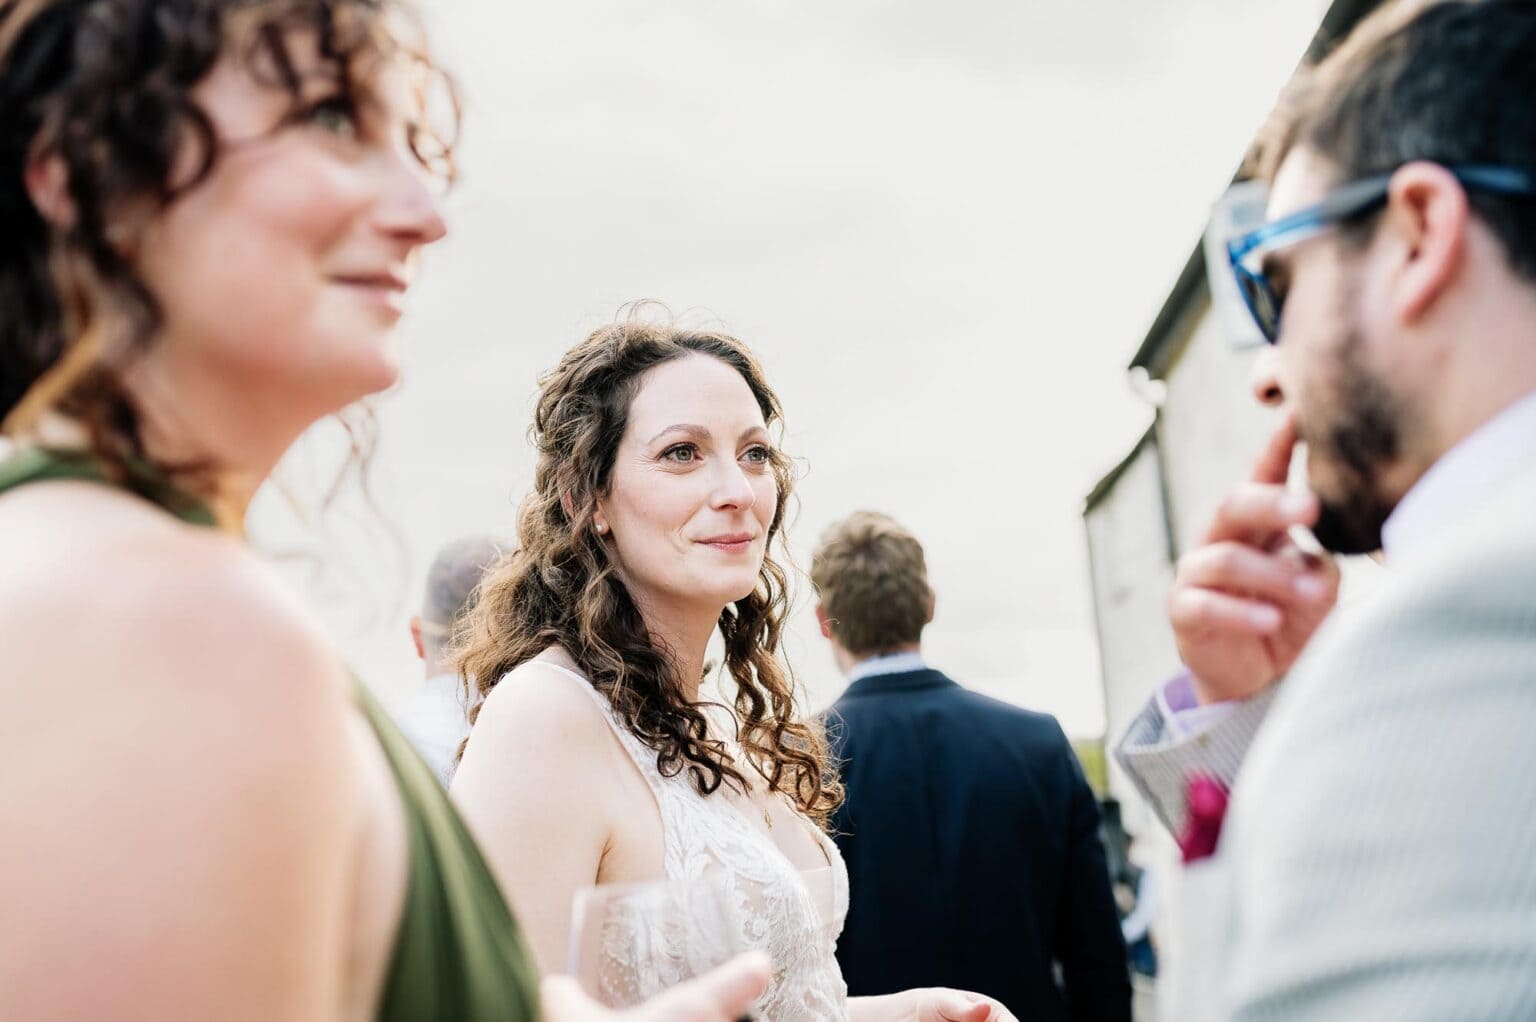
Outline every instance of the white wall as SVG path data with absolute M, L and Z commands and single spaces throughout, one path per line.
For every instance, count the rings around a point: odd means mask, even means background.
M 1233 348 L 1207 302 L 1200 311 L 1187 347 L 1166 376 L 1166 394 L 1159 419 L 1158 431 L 1169 488 L 1169 503 L 1178 553 L 1189 550 L 1197 541 L 1223 495 L 1237 482 L 1248 477 L 1253 460 L 1276 423 L 1276 413 L 1259 405 L 1250 392 L 1254 361 L 1261 348 Z
M 1113 745 L 1158 685 L 1178 669 L 1178 657 L 1163 609 L 1167 589 L 1172 579 L 1160 494 L 1161 482 L 1155 443 L 1148 441 L 1124 471 L 1109 494 L 1086 515 L 1086 521 L 1105 696 L 1107 732 Z M 1132 787 L 1110 757 L 1110 792 L 1122 802 L 1122 816 L 1126 829 L 1141 836 L 1156 824 Z

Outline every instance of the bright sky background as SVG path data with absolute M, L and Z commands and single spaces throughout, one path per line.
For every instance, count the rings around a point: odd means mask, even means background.
M 429 22 L 440 57 L 458 76 L 467 100 L 461 185 L 448 202 L 454 234 L 431 254 L 405 329 L 405 383 L 382 403 L 383 447 L 375 466 L 380 506 L 409 544 L 405 567 L 378 535 L 341 512 L 319 544 L 352 551 L 316 578 L 294 569 L 361 674 L 392 699 L 420 677 L 404 627 L 427 564 L 439 543 L 471 531 L 509 531 L 533 466 L 525 438 L 537 376 L 628 299 L 653 297 L 735 332 L 759 353 L 787 408 L 789 448 L 807 467 L 791 542 L 804 559 L 825 524 L 859 507 L 888 511 L 925 542 L 940 606 L 927 640 L 930 660 L 963 682 L 1058 717 L 1075 737 L 1100 733 L 1103 719 L 1081 510 L 1083 496 L 1145 429 L 1150 412 L 1128 389 L 1124 368 L 1200 233 L 1207 212 L 1323 16 L 1322 0 L 929 0 L 558 0 L 431 0 Z M 842 687 L 803 598 L 787 650 L 816 707 Z M 286 536 L 269 504 L 256 535 Z

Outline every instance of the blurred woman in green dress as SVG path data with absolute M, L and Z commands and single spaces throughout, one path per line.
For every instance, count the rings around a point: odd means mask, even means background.
M 408 16 L 385 0 L 0 0 L 0 413 L 11 449 L 0 470 L 0 805 L 7 807 L 0 870 L 0 1018 L 533 1019 L 540 1013 L 535 979 L 516 923 L 470 836 L 433 779 L 303 611 L 242 540 L 240 524 L 253 493 L 308 425 L 396 382 L 395 330 L 425 249 L 446 234 L 437 196 L 451 171 L 451 138 L 423 121 L 427 95 L 443 84 Z M 728 1018 L 761 990 L 766 966 L 750 960 L 651 1006 L 644 1018 Z M 565 986 L 551 990 L 546 1018 L 607 1017 Z

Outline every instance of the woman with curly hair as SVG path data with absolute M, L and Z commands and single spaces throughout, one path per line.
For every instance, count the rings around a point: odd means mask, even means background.
M 567 353 L 542 383 L 531 433 L 538 455 L 534 489 L 519 513 L 518 552 L 486 581 L 459 638 L 461 671 L 483 696 L 452 790 L 519 912 L 543 969 L 561 967 L 571 937 L 573 897 L 589 885 L 704 880 L 722 886 L 735 911 L 733 944 L 764 948 L 775 961 L 774 979 L 753 1014 L 765 1020 L 1007 1018 L 1000 1004 L 966 993 L 928 989 L 850 1001 L 833 952 L 847 907 L 847 874 L 835 845 L 821 829 L 841 795 L 822 735 L 801 717 L 794 686 L 779 649 L 787 603 L 785 571 L 777 559 L 793 476 L 774 436 L 781 427 L 781 406 L 753 355 L 733 336 L 659 324 L 634 315 L 595 332 Z M 608 996 L 627 1000 L 663 988 L 709 949 L 690 947 L 687 932 L 663 929 L 604 935 L 597 972 Z M 707 648 L 717 632 L 733 692 L 727 705 L 704 692 Z
M 0 0 L 0 416 L 11 451 L 0 467 L 0 804 L 5 807 L 0 876 L 0 1018 L 534 1019 L 536 978 L 517 926 L 479 851 L 432 775 L 242 539 L 239 526 L 253 492 L 309 424 L 395 382 L 394 331 L 424 248 L 445 235 L 433 183 L 449 152 L 422 121 L 422 90 L 438 80 L 401 11 L 388 0 Z M 766 983 L 766 965 L 747 963 L 652 1006 L 648 1019 L 728 1019 Z M 552 992 L 546 1019 L 608 1017 L 563 986 Z

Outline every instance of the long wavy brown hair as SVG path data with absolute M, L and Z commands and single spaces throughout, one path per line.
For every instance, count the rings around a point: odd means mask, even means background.
M 135 271 L 136 253 L 143 231 L 158 215 L 209 177 L 221 152 L 212 122 L 192 93 L 222 58 L 245 60 L 262 83 L 289 93 L 297 116 L 305 99 L 291 44 L 295 30 L 314 33 L 322 59 L 342 83 L 347 100 L 360 106 L 370 95 L 373 71 L 385 57 L 409 53 L 441 88 L 450 111 L 441 124 L 413 127 L 412 145 L 422 162 L 450 179 L 457 110 L 451 81 L 431 66 L 406 8 L 389 0 L 0 0 L 0 311 L 0 416 L 6 435 L 25 436 L 45 413 L 59 412 L 85 429 L 90 451 L 121 481 L 132 486 L 143 477 L 128 466 L 146 461 L 139 410 L 121 382 L 124 367 L 157 340 L 162 306 Z M 44 159 L 58 161 L 71 214 L 63 224 L 40 212 L 25 182 L 29 167 Z M 374 434 L 369 411 L 346 420 L 355 456 L 343 470 L 365 476 Z M 197 477 L 197 490 L 212 486 L 215 465 L 158 465 L 162 471 Z
M 538 452 L 534 488 L 519 510 L 517 552 L 483 582 L 474 610 L 462 622 L 457 640 L 459 670 L 484 697 L 514 668 L 556 645 L 566 650 L 635 736 L 656 752 L 658 767 L 668 777 L 687 770 L 700 793 L 712 794 L 727 780 L 745 790 L 748 769 L 823 825 L 842 797 L 820 727 L 799 718 L 792 674 L 779 654 L 788 601 L 788 575 L 775 556 L 794 479 L 790 462 L 776 449 L 771 461 L 779 492 L 755 591 L 723 609 L 717 625 L 724 641 L 724 665 L 736 685 L 734 704 L 743 763 L 734 758 L 723 741 L 710 737 L 703 703 L 692 701 L 674 658 L 651 638 L 639 609 L 617 573 L 607 545 L 593 527 L 597 501 L 607 490 L 632 401 L 647 370 L 694 353 L 717 359 L 736 370 L 748 384 L 770 429 L 783 429 L 780 404 L 752 353 L 734 336 L 655 323 L 641 308 L 589 335 L 543 377 L 530 437 Z

